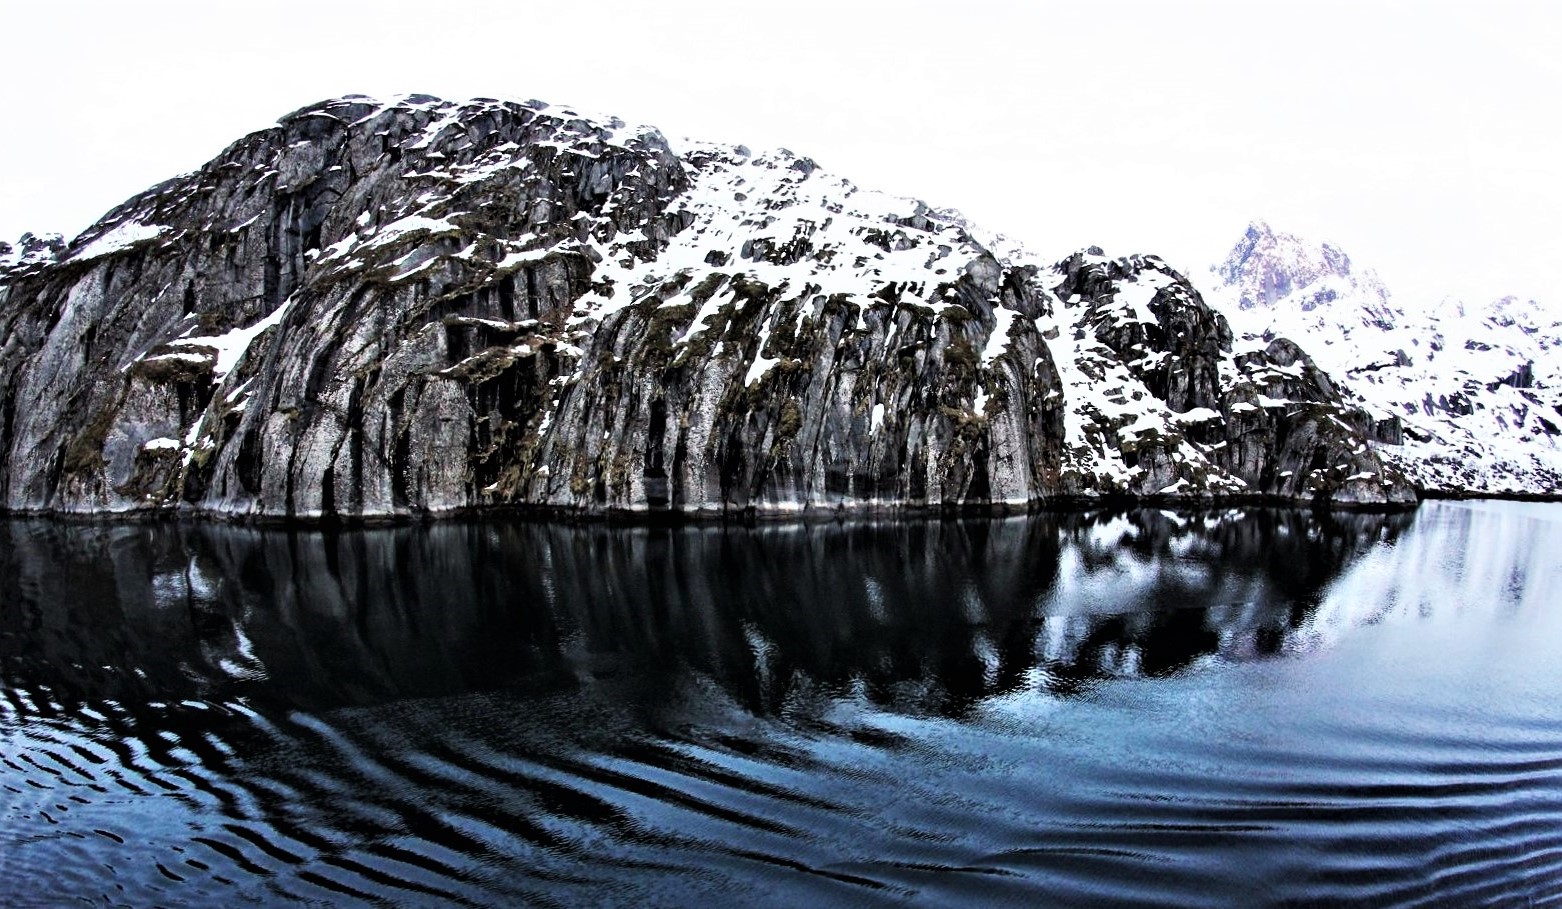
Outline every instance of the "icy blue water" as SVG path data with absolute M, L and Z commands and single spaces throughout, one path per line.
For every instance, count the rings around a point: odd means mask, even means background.
M 1562 505 L 1433 503 L 1408 516 L 1333 515 L 1253 509 L 1187 514 L 1153 511 L 986 521 L 657 529 L 489 521 L 326 533 L 165 524 L 101 526 L 14 519 L 0 530 L 0 905 L 785 906 L 816 905 L 1554 905 L 1562 892 Z

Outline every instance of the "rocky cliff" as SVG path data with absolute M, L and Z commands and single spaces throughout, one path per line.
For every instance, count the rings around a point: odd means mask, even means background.
M 790 152 L 701 145 L 675 150 L 658 132 L 532 102 L 448 102 L 417 96 L 386 104 L 357 96 L 311 106 L 237 142 L 199 171 L 164 183 L 121 205 L 65 248 L 37 240 L 0 258 L 0 502 L 9 510 L 120 512 L 182 508 L 231 516 L 372 517 L 524 505 L 588 511 L 770 512 L 880 506 L 1017 506 L 1075 497 L 1264 495 L 1319 502 L 1389 504 L 1413 501 L 1413 490 L 1378 452 L 1399 440 L 1398 420 L 1350 404 L 1298 346 L 1282 339 L 1237 353 L 1229 326 L 1183 277 L 1152 256 L 1109 258 L 1092 249 L 1053 264 L 995 252 L 956 214 L 861 189 Z

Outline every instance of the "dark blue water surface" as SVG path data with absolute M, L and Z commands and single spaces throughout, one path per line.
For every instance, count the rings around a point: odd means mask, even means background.
M 842 905 L 1530 906 L 1562 904 L 1562 505 L 1444 502 L 1408 515 L 1329 515 L 1269 510 L 1049 515 L 1018 519 L 662 529 L 492 521 L 330 532 L 172 524 L 83 525 L 37 520 L 0 521 L 0 905 L 777 906 Z

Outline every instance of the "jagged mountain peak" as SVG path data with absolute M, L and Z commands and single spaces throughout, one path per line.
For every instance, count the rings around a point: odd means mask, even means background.
M 1308 310 L 1343 299 L 1370 312 L 1374 319 L 1389 319 L 1388 292 L 1373 270 L 1355 270 L 1350 257 L 1339 247 L 1329 242 L 1314 242 L 1294 234 L 1275 231 L 1265 220 L 1251 222 L 1223 262 L 1210 269 L 1217 279 L 1217 288 L 1240 309 L 1272 309 L 1278 306 Z
M 1266 221 L 1252 221 L 1224 260 L 1210 269 L 1216 280 L 1210 290 L 1212 298 L 1220 302 L 1242 327 L 1254 332 L 1285 334 L 1293 328 L 1297 314 L 1329 322 L 1372 329 L 1387 329 L 1404 320 L 1402 309 L 1390 301 L 1390 292 L 1373 270 L 1356 268 L 1346 251 L 1331 243 L 1313 241 L 1294 234 L 1275 231 Z
M 1350 259 L 1340 248 L 1329 242 L 1316 243 L 1298 235 L 1275 230 L 1265 219 L 1255 219 L 1248 224 L 1241 238 L 1234 246 L 1228 262 L 1246 260 L 1255 255 L 1265 255 L 1275 257 L 1282 253 L 1299 260 L 1316 259 L 1330 272 L 1348 276 L 1351 272 Z

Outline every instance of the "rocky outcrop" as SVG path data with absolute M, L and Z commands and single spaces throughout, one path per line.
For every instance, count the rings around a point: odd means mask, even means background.
M 1051 266 L 987 249 L 956 214 L 862 190 L 789 152 L 700 145 L 676 152 L 658 132 L 530 102 L 403 100 L 390 104 L 354 97 L 308 107 L 236 143 L 207 166 L 129 200 L 60 252 L 0 262 L 0 501 L 7 509 L 82 512 L 188 509 L 231 516 L 374 517 L 522 505 L 589 511 L 769 512 L 881 506 L 1021 506 L 1065 497 L 1266 495 L 1327 502 L 1390 504 L 1411 501 L 1411 490 L 1377 455 L 1395 432 L 1348 405 L 1293 344 L 1235 355 L 1230 330 L 1185 279 L 1153 257 L 1109 259 L 1093 250 Z
M 0 277 L 14 273 L 19 274 L 36 270 L 56 260 L 66 249 L 64 238 L 57 234 L 39 235 L 24 233 L 15 244 L 0 242 Z
M 1095 249 L 1074 256 L 1057 267 L 1064 280 L 1054 288 L 1065 315 L 1055 333 L 1065 364 L 1065 394 L 1079 430 L 1068 433 L 1073 470 L 1067 478 L 1071 493 L 1103 489 L 1140 496 L 1214 492 L 1365 503 L 1409 501 L 1407 487 L 1393 471 L 1384 469 L 1372 443 L 1393 443 L 1398 424 L 1392 420 L 1378 422 L 1344 401 L 1328 379 L 1297 346 L 1281 339 L 1262 349 L 1233 353 L 1231 328 L 1186 280 L 1154 256 L 1108 260 Z

